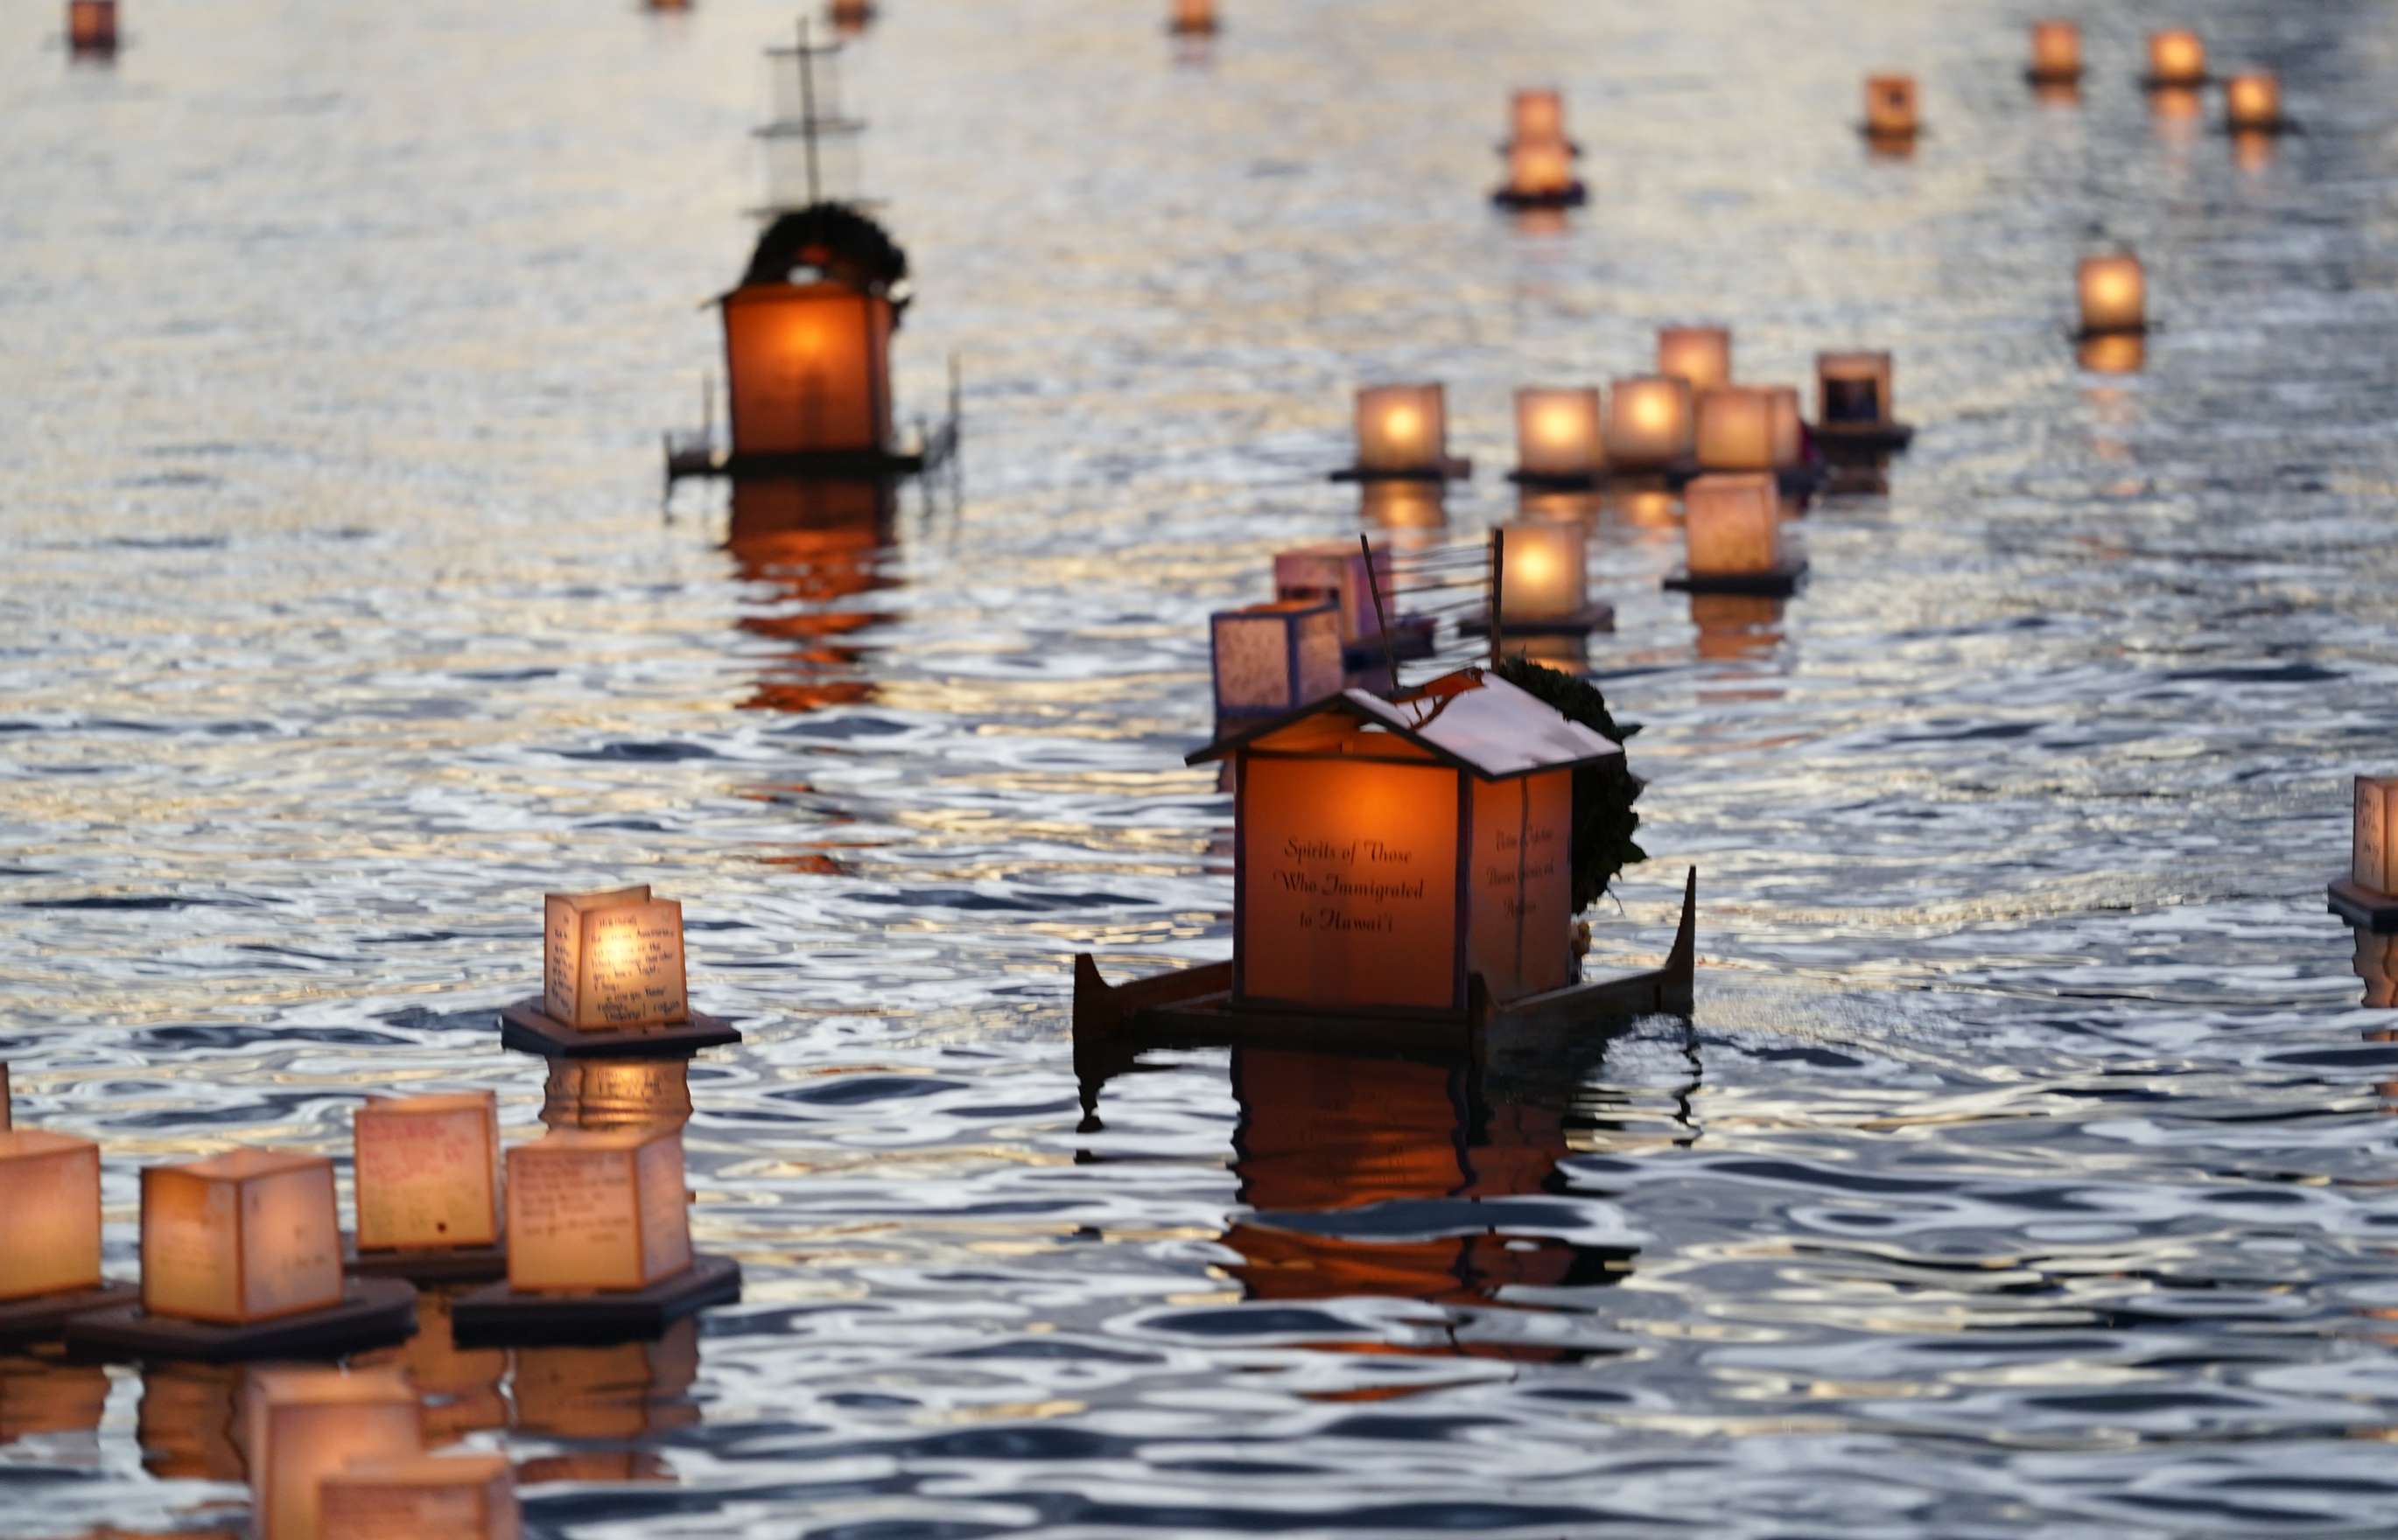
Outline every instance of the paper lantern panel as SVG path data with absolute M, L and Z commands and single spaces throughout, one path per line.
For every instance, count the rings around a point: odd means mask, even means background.
M 2178 28 L 2153 32 L 2149 37 L 2149 78 L 2153 84 L 2186 87 L 2202 85 L 2207 77 L 2206 47 L 2195 33 Z
M 318 1540 L 321 1484 L 357 1459 L 420 1456 L 424 1449 L 419 1399 L 404 1375 L 394 1369 L 342 1370 L 290 1368 L 254 1371 L 246 1387 L 250 1480 L 258 1540 Z
M 887 358 L 894 315 L 888 299 L 831 281 L 804 284 L 753 284 L 735 290 L 722 300 L 734 450 L 740 456 L 883 452 L 890 441 L 892 414 Z
M 2051 80 L 2071 79 L 2080 76 L 2082 67 L 2081 29 L 2077 23 L 2061 20 L 2044 20 L 2033 22 L 2030 29 L 2030 72 L 2035 77 Z
M 1540 476 L 1585 476 L 1596 474 L 1604 465 L 1600 394 L 1596 388 L 1529 388 L 1517 391 L 1516 400 L 1518 465 L 1524 474 Z
M 320 1491 L 319 1540 L 519 1540 L 522 1526 L 512 1468 L 504 1455 L 465 1454 L 357 1460 L 325 1479 Z
M 13 1301 L 98 1287 L 101 1281 L 100 1158 L 96 1143 L 29 1128 L 0 1132 L 0 1301 Z
M 689 1019 L 680 904 L 653 899 L 648 886 L 592 893 L 545 896 L 545 1014 L 576 1028 L 623 1028 L 680 1023 Z
M 1390 385 L 1364 388 L 1356 393 L 1355 414 L 1358 468 L 1366 472 L 1436 474 L 1446 462 L 1445 389 L 1435 384 Z
M 1885 351 L 1826 352 L 1817 355 L 1819 422 L 1831 425 L 1888 425 L 1894 412 L 1892 355 Z
M 1210 619 L 1216 708 L 1219 717 L 1279 715 L 1342 690 L 1344 666 L 1339 611 L 1329 600 L 1279 600 L 1217 614 Z
M 1566 986 L 1571 976 L 1571 771 L 1561 770 L 1501 781 L 1472 780 L 1470 964 L 1495 999 L 1505 1000 Z
M 680 1132 L 670 1128 L 602 1131 L 554 1131 L 537 1142 L 510 1148 L 505 1158 L 509 1284 L 526 1292 L 570 1293 L 638 1290 L 684 1270 L 692 1264 Z
M 357 1212 L 356 1238 L 360 1251 L 423 1250 L 493 1246 L 500 1236 L 499 1151 L 495 1096 L 487 1092 L 369 1099 L 354 1118 L 354 1179 Z
M 2145 276 L 2138 257 L 2123 253 L 2083 258 L 2078 267 L 2078 283 L 2082 326 L 2085 332 L 2099 333 L 2138 330 L 2145 327 Z
M 1661 328 L 1657 335 L 1656 368 L 1658 375 L 1686 381 L 1694 392 L 1731 383 L 1732 370 L 1731 332 L 1721 327 L 1677 327 Z
M 1501 527 L 1504 537 L 1501 583 L 1503 623 L 1514 623 L 1565 620 L 1578 615 L 1588 607 L 1585 528 L 1577 522 L 1511 522 Z
M 1876 74 L 1867 77 L 1864 85 L 1866 132 L 1877 137 L 1905 137 L 1914 135 L 1918 127 L 1918 87 L 1913 77 L 1902 74 Z
M 330 1306 L 344 1298 L 344 1277 L 331 1163 L 323 1158 L 269 1149 L 243 1148 L 184 1165 L 145 1168 L 141 1173 L 141 1283 L 143 1309 L 158 1316 L 227 1324 L 249 1323 Z
M 2356 777 L 2354 783 L 2351 880 L 2359 887 L 2377 892 L 2398 894 L 2398 777 Z
M 1773 402 L 1765 391 L 1751 386 L 1720 386 L 1699 392 L 1696 406 L 1696 453 L 1701 468 L 1712 471 L 1763 471 L 1773 467 Z
M 1609 464 L 1619 469 L 1653 469 L 1667 466 L 1689 456 L 1692 442 L 1692 400 L 1691 384 L 1683 379 L 1655 376 L 1618 379 L 1609 388 L 1605 446 Z
M 1781 525 L 1778 496 L 1772 476 L 1762 475 L 1722 475 L 1702 476 L 1692 481 L 1685 490 L 1688 569 L 1694 575 L 1729 575 L 1770 572 L 1782 561 Z

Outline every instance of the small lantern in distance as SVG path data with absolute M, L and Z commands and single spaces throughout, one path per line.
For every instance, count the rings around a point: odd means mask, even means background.
M 1777 471 L 1787 473 L 1800 470 L 1804 457 L 1804 434 L 1797 389 L 1786 384 L 1763 387 L 1769 399 L 1771 417 L 1771 447 L 1773 465 Z
M 506 1152 L 508 1288 L 521 1293 L 571 1294 L 637 1291 L 689 1269 L 692 1264 L 681 1135 L 678 1129 L 656 1128 L 601 1131 L 560 1130 Z
M 2189 88 L 2204 85 L 2209 78 L 2205 44 L 2195 33 L 2185 29 L 2168 29 L 2152 32 L 2148 39 L 2149 69 L 2141 83 L 2149 89 Z
M 1344 658 L 1339 609 L 1328 599 L 1274 600 L 1213 615 L 1210 625 L 1216 716 L 1219 721 L 1282 715 L 1344 689 Z
M 1684 380 L 1694 392 L 1731 382 L 1731 337 L 1728 328 L 1713 326 L 1663 327 L 1657 334 L 1656 374 Z
M 653 898 L 645 886 L 587 894 L 549 894 L 545 897 L 545 1011 L 552 1019 L 576 1028 L 620 1028 L 676 1024 L 689 1019 L 680 904 Z
M 1609 385 L 1605 451 L 1610 467 L 1616 471 L 1662 471 L 1677 468 L 1689 459 L 1692 444 L 1691 387 L 1686 380 L 1659 376 L 1620 378 Z
M 2269 71 L 2250 71 L 2232 75 L 2225 84 L 2227 125 L 2234 134 L 2274 134 L 2286 131 L 2290 125 L 2283 114 L 2278 77 Z
M 2083 73 L 2081 28 L 2071 20 L 2051 19 L 2035 21 L 2030 27 L 2030 59 L 2026 77 L 2035 85 L 2071 85 L 2079 82 Z
M 836 28 L 852 31 L 863 28 L 874 20 L 876 7 L 871 0 L 828 0 L 828 17 Z
M 1510 478 L 1523 484 L 1593 486 L 1603 474 L 1605 463 L 1602 438 L 1601 396 L 1596 388 L 1527 388 L 1516 391 L 1516 407 L 1518 466 Z
M 1179 36 L 1212 36 L 1219 31 L 1220 24 L 1218 18 L 1214 0 L 1172 0 L 1168 27 L 1169 33 Z
M 92 1141 L 30 1128 L 0 1132 L 0 1304 L 14 1304 L 47 1295 L 88 1292 L 101 1287 L 100 1151 Z
M 1552 208 L 1577 206 L 1586 201 L 1586 189 L 1575 174 L 1573 150 L 1562 141 L 1517 141 L 1507 146 L 1507 182 L 1493 194 L 1493 201 L 1513 208 Z
M 2351 924 L 2378 934 L 2398 931 L 2398 776 L 2358 776 L 2353 779 L 2351 863 L 2348 877 L 2333 881 L 2328 890 L 2330 907 Z
M 1471 467 L 1447 454 L 1445 389 L 1438 383 L 1368 386 L 1355 392 L 1354 419 L 1357 460 L 1354 467 L 1334 474 L 1335 480 L 1360 480 L 1380 477 L 1447 479 L 1464 475 Z
M 2077 275 L 2082 338 L 2146 332 L 2144 271 L 2137 256 L 2129 252 L 2082 258 Z
M 354 1460 L 422 1454 L 422 1414 L 418 1397 L 402 1372 L 393 1369 L 357 1370 L 279 1368 L 253 1372 L 246 1386 L 248 1450 L 257 1540 L 318 1540 L 322 1484 Z
M 1859 454 L 1906 448 L 1914 432 L 1895 417 L 1893 355 L 1880 349 L 1821 352 L 1816 358 L 1818 413 L 1814 430 L 1815 440 L 1828 458 L 1853 458 Z
M 1784 549 L 1778 489 L 1772 475 L 1749 474 L 1701 475 L 1684 489 L 1687 570 L 1666 579 L 1665 587 L 1697 594 L 1731 593 L 1784 596 L 1794 591 L 1806 564 Z
M 322 1481 L 319 1503 L 319 1540 L 396 1540 L 401 1536 L 445 1540 L 520 1540 L 521 1521 L 512 1467 L 505 1455 L 470 1453 L 355 1459 Z
M 367 1099 L 354 1116 L 354 1164 L 357 1244 L 360 1252 L 414 1252 L 494 1247 L 500 1239 L 499 1152 L 495 1097 L 491 1091 Z
M 1863 128 L 1869 139 L 1896 141 L 1912 140 L 1919 131 L 1919 94 L 1915 79 L 1908 74 L 1882 74 L 1866 76 L 1864 88 L 1866 114 Z
M 82 56 L 101 56 L 115 53 L 119 43 L 117 0 L 67 0 L 68 47 L 72 54 Z
M 332 1164 L 322 1157 L 245 1146 L 200 1161 L 142 1169 L 141 1235 L 142 1309 L 155 1317 L 232 1325 L 248 1324 L 332 1306 L 344 1298 Z
M 1702 471 L 1768 471 L 1775 468 L 1772 400 L 1767 390 L 1729 384 L 1698 392 L 1695 417 L 1696 457 Z

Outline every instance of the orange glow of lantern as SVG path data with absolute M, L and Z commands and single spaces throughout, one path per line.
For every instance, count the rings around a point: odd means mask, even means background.
M 521 1523 L 512 1468 L 505 1457 L 490 1453 L 355 1460 L 325 1479 L 320 1488 L 319 1537 L 325 1540 L 520 1540 Z
M 499 1155 L 495 1096 L 485 1092 L 369 1099 L 354 1118 L 354 1160 L 357 1244 L 361 1251 L 413 1251 L 495 1245 L 500 1236 Z
M 343 1299 L 344 1283 L 331 1163 L 320 1156 L 246 1146 L 192 1163 L 142 1169 L 141 1230 L 142 1308 L 153 1316 L 240 1325 L 327 1307 Z
M 2030 29 L 2030 61 L 2028 73 L 2035 81 L 2056 83 L 2078 80 L 2082 72 L 2081 32 L 2077 22 L 2061 20 L 2045 20 L 2033 22 Z
M 2351 880 L 2357 886 L 2377 893 L 2398 894 L 2398 777 L 2357 776 L 2353 783 L 2352 856 Z
M 1206 35 L 1215 33 L 1219 28 L 1214 0 L 1172 0 L 1169 29 L 1174 33 L 1183 35 Z
M 1515 90 L 1511 99 L 1511 142 L 1538 142 L 1562 144 L 1567 142 L 1565 113 L 1561 92 L 1553 87 Z
M 1528 200 L 1562 198 L 1570 195 L 1577 184 L 1572 149 L 1561 141 L 1517 140 L 1507 146 L 1508 167 L 1505 194 L 1512 198 Z
M 554 1058 L 549 1061 L 541 1121 L 550 1128 L 608 1129 L 636 1127 L 683 1128 L 692 1115 L 687 1060 L 650 1059 L 609 1058 Z
M 2283 125 L 2282 99 L 2277 76 L 2270 72 L 2256 71 L 2234 75 L 2226 84 L 2226 104 L 2229 126 L 2236 131 L 2252 132 L 2274 130 Z
M 864 25 L 872 20 L 875 8 L 872 0 L 829 0 L 828 10 L 829 20 L 837 25 L 843 27 L 856 27 Z
M 1801 462 L 1804 450 L 1803 430 L 1797 388 L 1785 385 L 1763 387 L 1770 404 L 1772 464 L 1778 469 L 1796 467 Z
M 0 1132 L 0 1301 L 13 1301 L 100 1287 L 100 1165 L 98 1146 L 91 1141 L 29 1128 Z
M 1892 355 L 1883 350 L 1819 353 L 1816 362 L 1819 409 L 1818 422 L 1828 426 L 1888 425 L 1894 418 Z
M 1216 709 L 1219 718 L 1278 715 L 1338 692 L 1344 687 L 1344 660 L 1338 608 L 1327 599 L 1276 600 L 1212 616 L 1211 636 Z
M 1355 423 L 1358 470 L 1384 475 L 1438 475 L 1447 462 L 1445 390 L 1439 383 L 1383 385 L 1360 389 L 1355 395 Z
M 1725 328 L 1709 326 L 1662 328 L 1657 334 L 1656 370 L 1658 375 L 1684 380 L 1694 392 L 1731 383 L 1732 368 L 1731 332 Z
M 1867 76 L 1865 83 L 1866 131 L 1873 137 L 1890 139 L 1910 138 L 1917 133 L 1919 127 L 1918 87 L 1912 75 L 1885 74 Z
M 1688 568 L 1692 577 L 1757 574 L 1773 571 L 1783 561 L 1779 501 L 1773 477 L 1760 474 L 1704 475 L 1692 481 L 1685 490 L 1685 529 Z
M 885 450 L 891 437 L 892 414 L 888 358 L 895 315 L 888 298 L 837 282 L 744 284 L 721 300 L 730 391 L 733 449 L 739 455 L 875 454 Z
M 2129 252 L 2083 258 L 2077 269 L 2082 331 L 2092 335 L 2145 330 L 2145 276 L 2139 259 Z
M 1659 469 L 1688 457 L 1692 444 L 1692 399 L 1691 384 L 1683 379 L 1652 376 L 1618 379 L 1609 386 L 1605 447 L 1608 462 L 1616 469 Z
M 653 899 L 647 885 L 595 893 L 545 895 L 545 1014 L 576 1028 L 623 1028 L 680 1023 L 689 1019 L 680 903 Z
M 1774 468 L 1773 402 L 1769 393 L 1761 388 L 1734 385 L 1711 388 L 1698 393 L 1696 411 L 1696 454 L 1701 468 L 1710 471 L 1760 471 Z
M 2139 332 L 2089 334 L 2079 340 L 2076 358 L 2081 368 L 2091 373 L 2116 375 L 2138 373 L 2145 368 L 2146 336 Z
M 1502 572 L 1502 623 L 1507 624 L 1570 620 L 1588 609 L 1586 530 L 1579 522 L 1511 522 L 1501 527 L 1504 536 Z
M 424 1448 L 418 1397 L 402 1373 L 389 1369 L 356 1370 L 278 1368 L 254 1371 L 246 1386 L 250 1480 L 258 1540 L 319 1540 L 321 1485 L 355 1460 L 421 1455 Z
M 68 40 L 71 51 L 79 53 L 110 52 L 117 47 L 119 39 L 116 0 L 69 0 L 67 8 Z
M 1516 398 L 1518 464 L 1521 474 L 1548 477 L 1582 477 L 1595 475 L 1604 466 L 1600 394 L 1596 388 L 1537 388 L 1518 390 Z
M 2163 87 L 2192 87 L 2203 84 L 2207 78 L 2207 57 L 2204 44 L 2195 33 L 2179 28 L 2151 32 L 2148 40 L 2149 64 L 2149 83 Z
M 1381 528 L 1412 529 L 1437 529 L 1447 525 L 1444 486 L 1439 482 L 1428 480 L 1398 480 L 1391 481 L 1368 481 L 1361 485 L 1361 514 L 1366 521 Z
M 638 1290 L 687 1269 L 692 1263 L 680 1132 L 667 1128 L 603 1131 L 555 1130 L 534 1143 L 511 1147 L 506 1156 L 508 1282 L 515 1291 L 540 1293 L 585 1293 Z

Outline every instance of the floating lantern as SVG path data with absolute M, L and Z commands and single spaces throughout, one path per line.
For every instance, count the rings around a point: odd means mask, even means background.
M 1726 593 L 1785 596 L 1794 591 L 1806 564 L 1785 550 L 1779 500 L 1774 476 L 1763 474 L 1700 475 L 1684 489 L 1687 571 L 1666 579 L 1666 587 L 1694 593 Z
M 422 1455 L 423 1442 L 419 1400 L 405 1376 L 395 1370 L 272 1369 L 252 1372 L 247 1388 L 250 1481 L 258 1540 L 317 1540 L 320 1533 L 320 1488 L 354 1460 Z
M 2375 933 L 2398 932 L 2398 777 L 2359 776 L 2353 780 L 2351 864 L 2348 877 L 2331 884 L 2329 894 L 2331 908 L 2351 923 Z
M 1357 460 L 1353 470 L 1340 474 L 1342 478 L 1390 477 L 1445 478 L 1459 474 L 1459 463 L 1448 459 L 1446 447 L 1445 388 L 1438 383 L 1371 386 L 1356 392 L 1354 413 Z
M 145 1167 L 141 1174 L 141 1308 L 151 1316 L 222 1324 L 247 1324 L 332 1306 L 344 1298 L 332 1164 L 322 1157 L 246 1146 L 185 1165 Z
M 1696 457 L 1703 471 L 1763 471 L 1774 468 L 1774 407 L 1769 392 L 1754 387 L 1729 385 L 1699 391 L 1696 405 Z
M 404 1537 L 448 1540 L 519 1540 L 521 1522 L 512 1467 L 505 1457 L 490 1453 L 355 1460 L 324 1480 L 319 1492 L 319 1540 L 399 1540 Z
M 1177 35 L 1194 36 L 1213 35 L 1219 28 L 1214 0 L 1172 0 L 1169 17 L 1169 31 Z
M 20 1302 L 47 1295 L 88 1292 L 101 1287 L 101 1210 L 99 1149 L 91 1141 L 30 1128 L 0 1132 L 0 1302 Z
M 2148 42 L 2149 66 L 2145 84 L 2152 87 L 2194 87 L 2204 84 L 2209 77 L 2205 46 L 2195 33 L 2185 29 L 2168 29 L 2150 33 Z
M 1373 597 L 1378 584 L 1387 602 L 1392 589 L 1391 556 L 1386 548 L 1373 548 L 1370 582 L 1365 551 L 1354 544 L 1333 542 L 1299 548 L 1276 554 L 1273 560 L 1273 585 L 1278 601 L 1332 602 L 1337 611 L 1342 643 L 1349 648 L 1378 639 L 1381 630 Z
M 1342 690 L 1345 681 L 1340 610 L 1327 599 L 1293 599 L 1255 605 L 1211 616 L 1211 643 L 1216 709 L 1219 720 L 1248 716 L 1279 715 Z
M 2083 258 L 2077 269 L 2082 335 L 2088 336 L 2146 331 L 2144 271 L 2136 255 L 2125 253 Z
M 1816 359 L 1819 404 L 1818 422 L 1822 428 L 1833 430 L 1887 426 L 1893 421 L 1893 362 L 1889 352 L 1822 352 Z
M 2228 126 L 2236 133 L 2273 133 L 2285 127 L 2278 77 L 2270 72 L 2254 71 L 2232 75 L 2225 84 Z
M 612 1129 L 643 1127 L 683 1128 L 692 1116 L 688 1062 L 678 1059 L 653 1060 L 608 1058 L 550 1061 L 540 1118 L 549 1128 Z
M 1500 596 L 1503 635 L 1511 640 L 1516 634 L 1580 634 L 1613 627 L 1613 609 L 1589 600 L 1587 579 L 1587 530 L 1580 521 L 1516 521 L 1502 525 Z
M 873 20 L 876 8 L 871 0 L 829 0 L 828 17 L 838 28 L 854 29 L 865 26 Z
M 513 1291 L 532 1293 L 578 1293 L 639 1290 L 686 1270 L 692 1263 L 680 1132 L 668 1129 L 557 1132 L 507 1151 L 508 1284 Z
M 1516 480 L 1586 483 L 1602 474 L 1604 462 L 1600 393 L 1595 388 L 1543 388 L 1518 390 L 1516 396 L 1518 467 L 1515 475 Z
M 1554 205 L 1580 201 L 1586 194 L 1575 176 L 1573 152 L 1561 141 L 1519 140 L 1507 146 L 1507 182 L 1497 196 L 1501 201 L 1517 205 Z
M 905 303 L 907 258 L 876 223 L 842 205 L 815 204 L 776 219 L 760 237 L 741 284 L 719 299 L 725 337 L 734 460 L 815 467 L 917 469 L 923 457 L 893 454 L 889 348 Z
M 102 54 L 115 52 L 119 41 L 116 0 L 69 0 L 67 7 L 67 35 L 71 52 L 78 54 Z
M 545 895 L 545 1013 L 575 1029 L 623 1028 L 677 1024 L 689 1020 L 680 903 L 653 899 L 648 886 L 592 893 Z
M 1804 460 L 1804 435 L 1797 388 L 1785 385 L 1762 387 L 1769 400 L 1771 418 L 1771 443 L 1773 465 L 1778 471 L 1788 472 L 1798 470 Z
M 2030 61 L 2026 74 L 2035 83 L 2052 85 L 2077 82 L 2082 74 L 2081 37 L 2080 26 L 2071 20 L 2045 20 L 2033 22 L 2030 29 Z
M 1609 386 L 1605 452 L 1610 466 L 1616 470 L 1664 470 L 1688 459 L 1692 446 L 1692 395 L 1691 383 L 1681 379 L 1652 376 L 1618 379 Z
M 1864 88 L 1866 115 L 1864 127 L 1868 137 L 1885 140 L 1913 139 L 1919 129 L 1918 87 L 1912 75 L 1885 74 L 1866 76 Z
M 361 1252 L 440 1250 L 496 1245 L 500 1236 L 499 1146 L 495 1095 L 485 1092 L 368 1099 L 353 1118 L 357 1246 Z
M 1684 380 L 1694 393 L 1731 382 L 1731 337 L 1728 328 L 1711 326 L 1661 328 L 1657 335 L 1656 373 L 1662 376 Z

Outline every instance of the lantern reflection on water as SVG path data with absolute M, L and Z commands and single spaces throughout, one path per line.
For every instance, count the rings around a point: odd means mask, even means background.
M 107 1371 L 100 1365 L 26 1355 L 0 1354 L 0 1448 L 24 1439 L 98 1433 L 111 1387 Z
M 161 1480 L 200 1480 L 234 1484 L 248 1482 L 247 1431 L 241 1421 L 240 1392 L 245 1372 L 236 1366 L 161 1361 L 143 1365 L 136 1423 L 136 1437 L 145 1472 Z
M 2091 335 L 2080 339 L 2077 347 L 2077 363 L 2083 371 L 2100 374 L 2119 375 L 2141 372 L 2145 365 L 2146 338 L 2138 332 Z
M 392 1368 L 405 1373 L 422 1399 L 425 1447 L 440 1448 L 476 1433 L 505 1428 L 509 1419 L 502 1386 L 508 1369 L 510 1354 L 503 1349 L 460 1347 L 454 1338 L 452 1308 L 460 1285 L 422 1288 L 417 1295 L 417 1332 L 401 1345 L 353 1358 L 353 1365 Z
M 420 1251 L 495 1245 L 500 1236 L 499 1140 L 494 1093 L 485 1092 L 367 1099 L 354 1117 L 354 1185 L 357 1245 L 360 1251 Z
M 701 1412 L 688 1398 L 700 1368 L 697 1322 L 688 1319 L 675 1323 L 656 1341 L 598 1346 L 547 1346 L 519 1349 L 511 1386 L 518 1432 L 586 1444 L 625 1443 L 697 1425 Z M 530 1482 L 566 1480 L 652 1480 L 671 1479 L 664 1462 L 647 1450 L 588 1449 L 532 1458 L 519 1467 L 520 1480 Z
M 869 652 L 847 639 L 894 618 L 887 610 L 849 601 L 899 586 L 882 569 L 896 542 L 896 499 L 893 483 L 886 477 L 812 478 L 743 477 L 733 484 L 727 548 L 744 580 L 770 586 L 775 602 L 767 612 L 744 614 L 740 631 L 785 645 L 787 650 L 762 676 L 743 708 L 800 714 L 874 700 L 879 687 L 861 673 Z
M 540 1120 L 551 1129 L 683 1128 L 693 1114 L 688 1061 L 680 1059 L 653 1060 L 611 1058 L 582 1060 L 552 1060 L 549 1065 Z
M 1447 524 L 1446 489 L 1439 481 L 1365 481 L 1360 488 L 1360 510 L 1363 520 L 1370 524 L 1389 529 L 1426 529 L 1442 528 Z
M 1694 593 L 1690 596 L 1690 617 L 1697 634 L 1695 651 L 1700 660 L 1710 662 L 1747 661 L 1769 656 L 1781 645 L 1785 601 L 1777 597 L 1752 595 Z
M 320 1540 L 519 1540 L 521 1525 L 512 1470 L 505 1457 L 494 1454 L 455 1454 L 357 1460 L 325 1478 L 319 1492 Z
M 318 1534 L 322 1481 L 354 1460 L 422 1454 L 422 1427 L 417 1397 L 403 1374 L 389 1369 L 357 1370 L 277 1368 L 254 1371 L 244 1387 L 251 1487 L 259 1540 L 314 1540 Z

